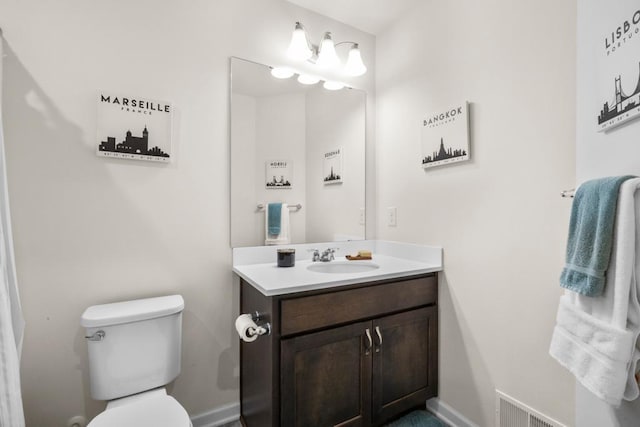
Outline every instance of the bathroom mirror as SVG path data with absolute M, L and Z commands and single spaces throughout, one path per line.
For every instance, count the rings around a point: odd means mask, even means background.
M 286 203 L 289 207 L 289 243 L 306 243 L 365 239 L 365 95 L 363 91 L 347 88 L 336 90 L 324 89 L 323 81 L 309 85 L 298 83 L 297 74 L 282 80 L 274 77 L 269 66 L 237 58 L 231 58 L 231 155 L 231 247 L 265 245 L 266 236 L 266 207 L 268 203 Z

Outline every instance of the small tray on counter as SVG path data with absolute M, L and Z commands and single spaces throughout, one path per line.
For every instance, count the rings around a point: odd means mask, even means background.
M 367 257 L 355 255 L 346 255 L 346 259 L 349 260 L 353 261 L 356 260 L 372 260 L 372 257 L 370 256 Z

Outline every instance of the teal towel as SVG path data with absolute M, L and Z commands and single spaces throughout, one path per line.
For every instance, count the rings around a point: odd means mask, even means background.
M 572 208 L 566 254 L 566 264 L 561 274 L 560 281 L 561 286 L 577 293 L 592 297 L 602 295 L 606 284 L 605 274 L 609 266 L 613 240 L 618 195 L 620 186 L 625 181 L 635 177 L 631 176 L 610 177 L 587 181 L 579 187 L 575 195 Z
M 272 236 L 278 236 L 281 231 L 281 221 L 282 203 L 268 203 L 268 234 Z
M 445 424 L 438 419 L 427 411 L 417 410 L 410 413 L 395 421 L 388 424 L 387 427 L 445 427 Z

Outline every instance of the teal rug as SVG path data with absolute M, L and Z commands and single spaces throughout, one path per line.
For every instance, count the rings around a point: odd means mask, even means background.
M 387 427 L 446 427 L 446 425 L 434 416 L 428 412 L 423 410 L 417 410 L 408 414 L 397 420 L 387 424 Z

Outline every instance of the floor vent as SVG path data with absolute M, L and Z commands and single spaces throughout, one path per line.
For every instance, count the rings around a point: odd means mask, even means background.
M 550 418 L 543 415 L 520 402 L 497 390 L 496 391 L 496 427 L 567 427 L 562 424 Z

